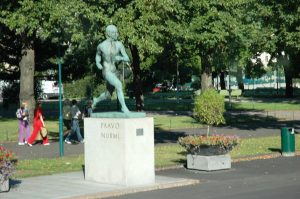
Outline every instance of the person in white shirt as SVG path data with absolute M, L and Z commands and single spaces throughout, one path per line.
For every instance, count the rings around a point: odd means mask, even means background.
M 67 137 L 66 136 L 65 143 L 70 144 L 72 144 L 70 140 L 71 137 L 76 133 L 77 138 L 80 143 L 84 143 L 84 139 L 82 138 L 80 130 L 79 121 L 81 117 L 81 113 L 77 105 L 77 101 L 76 100 L 72 100 L 71 114 L 72 118 L 71 125 L 71 130 Z

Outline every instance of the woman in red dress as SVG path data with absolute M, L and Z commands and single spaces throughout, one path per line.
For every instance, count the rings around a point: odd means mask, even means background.
M 46 127 L 45 126 L 43 118 L 43 112 L 41 107 L 41 103 L 39 100 L 36 104 L 36 107 L 34 111 L 33 131 L 28 141 L 28 145 L 31 146 L 35 140 L 42 127 Z M 47 134 L 44 138 L 43 136 L 43 145 L 49 145 Z

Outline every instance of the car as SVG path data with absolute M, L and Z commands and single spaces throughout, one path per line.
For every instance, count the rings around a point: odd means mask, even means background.
M 49 80 L 42 80 L 41 83 L 41 87 L 42 93 L 41 95 L 42 99 L 46 100 L 47 99 L 54 98 L 58 98 L 59 96 L 59 85 L 57 81 Z M 63 92 L 63 87 L 62 89 L 62 94 Z

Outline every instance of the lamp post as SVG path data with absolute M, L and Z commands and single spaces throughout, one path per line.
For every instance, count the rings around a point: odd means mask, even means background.
M 63 135 L 63 125 L 62 108 L 62 77 L 61 72 L 62 68 L 61 63 L 61 39 L 59 39 L 58 56 L 57 58 L 59 82 L 59 146 L 60 156 L 61 158 L 64 154 L 64 150 Z M 58 37 L 61 38 L 61 34 L 62 32 L 60 29 L 57 33 L 59 34 Z
M 277 86 L 276 84 L 277 97 L 279 94 L 279 66 L 277 66 L 276 78 L 276 82 Z
M 232 99 L 231 92 L 232 94 L 231 83 L 231 73 L 230 75 L 231 71 L 229 67 L 228 69 L 228 78 L 229 82 L 228 80 L 229 88 L 228 86 L 229 90 L 228 88 L 229 94 L 229 106 L 231 110 L 232 108 Z
M 176 69 L 176 77 L 177 75 L 176 80 L 176 93 L 177 103 L 179 103 L 179 67 L 178 60 L 177 58 Z
M 61 158 L 64 154 L 64 150 L 63 137 L 63 126 L 62 109 L 62 87 L 61 70 L 61 62 L 60 57 L 58 57 L 57 62 L 58 62 L 59 76 L 59 140 L 60 156 Z

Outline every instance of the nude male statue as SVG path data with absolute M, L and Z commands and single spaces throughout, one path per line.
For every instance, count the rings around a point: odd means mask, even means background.
M 121 82 L 118 77 L 118 72 L 116 68 L 116 64 L 120 62 L 128 62 L 130 61 L 128 56 L 123 45 L 120 41 L 117 41 L 118 35 L 118 31 L 116 26 L 112 25 L 108 25 L 106 28 L 106 40 L 99 44 L 97 48 L 96 57 L 96 64 L 99 69 L 102 70 L 102 74 L 107 83 L 106 88 L 108 89 L 98 97 L 94 97 L 92 107 L 95 108 L 96 104 L 101 101 L 106 99 L 110 99 L 114 90 L 116 89 L 118 99 L 121 106 L 121 111 L 125 113 L 129 113 L 130 112 L 127 107 L 125 103 L 123 91 Z

